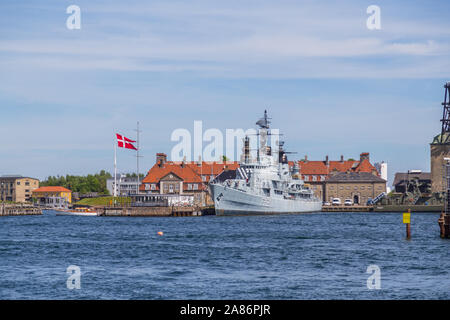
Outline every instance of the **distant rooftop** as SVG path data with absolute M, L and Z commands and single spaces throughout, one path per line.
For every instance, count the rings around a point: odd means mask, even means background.
M 20 175 L 2 175 L 1 177 L 0 175 L 0 179 L 8 179 L 12 180 L 19 179 L 30 179 L 39 180 L 39 179 L 31 177 L 28 177 Z
M 68 189 L 60 186 L 45 186 L 34 190 L 33 192 L 66 192 L 70 192 L 72 191 Z
M 351 181 L 360 182 L 386 182 L 385 180 L 371 173 L 367 172 L 341 172 L 335 174 L 328 178 L 327 182 L 353 182 Z
M 422 181 L 431 181 L 431 173 L 429 172 L 422 172 L 418 173 L 396 173 L 395 176 L 393 184 L 394 186 L 399 184 L 403 184 L 406 181 L 411 180 L 417 178 Z
M 444 133 L 443 135 L 441 134 L 436 135 L 431 143 L 432 145 L 437 144 L 449 144 L 450 142 L 450 134 L 448 133 Z

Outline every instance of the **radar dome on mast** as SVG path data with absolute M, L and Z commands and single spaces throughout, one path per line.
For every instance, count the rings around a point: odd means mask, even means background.
M 265 129 L 269 129 L 269 125 L 270 123 L 269 119 L 271 119 L 267 117 L 267 110 L 265 110 L 264 113 L 264 117 L 260 119 L 260 120 L 256 122 L 256 125 L 260 126 L 260 127 Z

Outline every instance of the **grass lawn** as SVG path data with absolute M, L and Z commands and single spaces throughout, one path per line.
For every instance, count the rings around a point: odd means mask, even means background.
M 98 206 L 104 206 L 111 205 L 113 202 L 114 197 L 112 196 L 104 196 L 106 197 L 89 198 L 85 198 L 73 204 L 77 205 L 81 205 Z M 127 197 L 116 197 L 116 200 L 118 204 L 130 203 L 131 202 L 131 198 Z

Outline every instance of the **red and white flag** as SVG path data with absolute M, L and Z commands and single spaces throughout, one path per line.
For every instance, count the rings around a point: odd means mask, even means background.
M 136 141 L 129 139 L 122 135 L 118 134 L 116 134 L 117 138 L 118 147 L 123 148 L 138 150 L 132 143 L 135 143 Z

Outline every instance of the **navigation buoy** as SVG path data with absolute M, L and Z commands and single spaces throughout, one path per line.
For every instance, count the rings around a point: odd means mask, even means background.
M 160 231 L 156 233 L 160 236 L 163 236 L 163 232 L 161 231 Z

